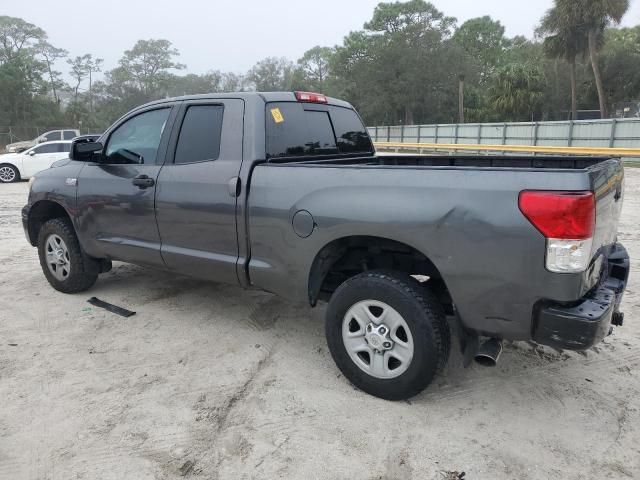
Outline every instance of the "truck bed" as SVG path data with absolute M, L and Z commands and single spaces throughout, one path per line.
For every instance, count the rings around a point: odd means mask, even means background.
M 470 329 L 513 339 L 525 339 L 530 336 L 532 308 L 541 298 L 567 303 L 580 299 L 597 283 L 604 268 L 604 260 L 614 242 L 620 210 L 623 170 L 619 159 L 583 157 L 391 156 L 381 155 L 307 160 L 270 161 L 254 167 L 251 177 L 247 212 L 250 252 L 247 268 L 252 285 L 303 301 L 308 294 L 308 273 L 318 252 L 328 244 L 354 235 L 394 240 L 422 252 L 434 265 L 448 286 L 458 312 Z M 546 239 L 524 216 L 518 205 L 519 193 L 528 190 L 593 191 L 596 195 L 596 228 L 593 241 L 594 259 L 588 270 L 574 274 L 556 274 L 545 270 Z M 298 221 L 313 229 L 301 236 L 293 230 Z

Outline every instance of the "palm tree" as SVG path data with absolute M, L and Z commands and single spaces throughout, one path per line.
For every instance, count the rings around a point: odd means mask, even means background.
M 612 23 L 618 24 L 629 8 L 629 0 L 561 0 L 565 2 L 578 4 L 581 12 L 581 18 L 583 27 L 587 32 L 589 53 L 597 90 L 598 94 L 601 116 L 603 119 L 607 116 L 605 94 L 601 74 L 598 62 L 599 50 L 601 44 L 601 40 L 605 28 Z
M 489 102 L 493 110 L 500 116 L 503 121 L 524 121 L 533 120 L 540 109 L 544 93 L 545 77 L 539 66 L 532 63 L 520 64 L 516 63 L 499 68 L 496 72 L 493 82 L 488 91 Z
M 555 33 L 560 35 L 559 40 L 567 41 L 574 38 L 579 40 L 577 47 L 581 48 L 582 42 L 586 40 L 587 47 L 598 94 L 598 100 L 600 104 L 600 116 L 604 119 L 607 115 L 607 105 L 598 62 L 598 54 L 601 46 L 605 28 L 613 23 L 619 23 L 622 18 L 629 8 L 629 0 L 555 0 L 555 4 L 552 22 L 556 27 Z
M 564 11 L 557 7 L 549 9 L 544 16 L 536 33 L 546 36 L 543 43 L 545 53 L 548 57 L 565 60 L 569 64 L 571 91 L 571 119 L 577 119 L 577 113 L 576 59 L 578 55 L 584 55 L 587 49 L 586 33 L 576 22 L 578 15 L 575 2 L 569 2 Z

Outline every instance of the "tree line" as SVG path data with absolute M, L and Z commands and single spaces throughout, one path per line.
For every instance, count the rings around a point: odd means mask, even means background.
M 29 126 L 82 126 L 83 130 L 101 131 L 127 110 L 154 99 L 189 94 L 251 90 L 266 91 L 311 90 L 342 98 L 354 103 L 369 125 L 501 121 L 562 120 L 575 117 L 579 109 L 599 110 L 604 118 L 621 102 L 640 100 L 640 27 L 615 28 L 629 7 L 629 0 L 557 0 L 540 21 L 535 38 L 507 37 L 502 23 L 486 16 L 460 23 L 424 0 L 411 0 L 406 2 L 380 3 L 362 29 L 348 34 L 338 46 L 314 46 L 295 62 L 281 57 L 267 57 L 242 74 L 212 70 L 204 74 L 185 73 L 186 66 L 179 62 L 179 53 L 167 39 L 140 40 L 122 55 L 114 69 L 103 71 L 104 61 L 90 53 L 74 55 L 51 44 L 44 30 L 20 18 L 0 16 L 0 125 Z M 66 76 L 56 69 L 64 61 Z M 100 71 L 104 76 L 99 80 L 94 79 Z

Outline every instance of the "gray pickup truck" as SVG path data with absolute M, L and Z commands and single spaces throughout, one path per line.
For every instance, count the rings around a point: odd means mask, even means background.
M 320 94 L 299 92 L 216 94 L 165 99 L 135 109 L 116 122 L 96 141 L 76 139 L 69 158 L 34 176 L 22 218 L 27 238 L 38 250 L 43 273 L 54 288 L 67 294 L 88 290 L 115 260 L 163 269 L 208 280 L 261 289 L 314 306 L 327 299 L 326 335 L 331 354 L 343 374 L 360 389 L 386 399 L 407 399 L 424 389 L 448 360 L 452 330 L 458 338 L 465 358 L 496 362 L 502 339 L 529 340 L 561 349 L 589 349 L 624 320 L 619 307 L 628 276 L 629 259 L 616 234 L 623 198 L 623 168 L 619 159 L 574 157 L 408 156 L 377 156 L 362 121 L 350 104 Z

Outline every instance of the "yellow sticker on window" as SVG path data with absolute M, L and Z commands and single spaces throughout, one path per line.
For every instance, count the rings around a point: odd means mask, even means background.
M 275 123 L 280 123 L 284 122 L 284 118 L 279 108 L 273 108 L 270 110 Z

